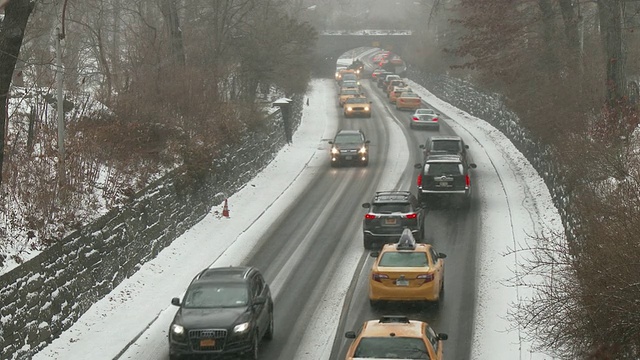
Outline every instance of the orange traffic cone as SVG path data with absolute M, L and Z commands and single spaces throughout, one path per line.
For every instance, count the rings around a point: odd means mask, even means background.
M 222 216 L 228 218 L 230 217 L 229 212 L 228 204 L 228 200 L 226 198 L 225 201 L 222 212 Z

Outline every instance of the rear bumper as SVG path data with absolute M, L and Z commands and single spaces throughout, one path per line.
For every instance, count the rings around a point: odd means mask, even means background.
M 435 289 L 436 282 L 432 281 L 421 286 L 417 287 L 388 286 L 376 281 L 370 280 L 369 285 L 369 299 L 375 301 L 437 301 L 439 296 L 439 289 Z

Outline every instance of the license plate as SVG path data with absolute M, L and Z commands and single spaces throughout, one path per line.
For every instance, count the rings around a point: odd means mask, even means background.
M 385 224 L 391 225 L 395 225 L 397 221 L 396 218 L 388 218 L 386 219 L 385 220 Z
M 348 160 L 352 160 L 352 156 L 346 156 L 345 159 Z
M 201 339 L 200 342 L 200 347 L 214 347 L 215 345 L 215 339 Z
M 400 280 L 396 280 L 396 285 L 399 286 L 407 286 L 409 285 L 409 281 L 407 280 L 402 280 L 398 279 Z
M 438 186 L 442 187 L 446 187 L 450 184 L 447 182 L 440 182 L 440 185 Z

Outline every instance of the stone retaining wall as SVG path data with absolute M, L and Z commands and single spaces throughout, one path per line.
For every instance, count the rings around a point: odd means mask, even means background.
M 71 234 L 25 263 L 0 277 L 0 360 L 13 359 L 28 359 L 67 329 L 94 303 L 103 297 L 188 229 L 205 217 L 213 206 L 218 204 L 227 196 L 236 192 L 270 162 L 285 143 L 281 114 L 279 110 L 267 119 L 262 129 L 246 134 L 240 145 L 229 146 L 222 157 L 214 161 L 214 170 L 198 183 L 185 183 L 180 169 L 167 175 L 134 196 L 128 205 L 111 211 L 94 222 Z M 301 119 L 302 99 L 295 96 L 292 112 L 293 128 L 297 128 Z

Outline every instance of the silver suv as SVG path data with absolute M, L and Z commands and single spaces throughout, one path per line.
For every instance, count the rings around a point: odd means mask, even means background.
M 416 240 L 420 243 L 425 238 L 424 233 L 424 210 L 415 196 L 408 191 L 381 191 L 375 193 L 374 197 L 371 202 L 362 204 L 362 208 L 369 209 L 363 220 L 363 239 L 365 249 L 369 249 L 389 243 L 397 242 L 405 229 L 409 229 Z

